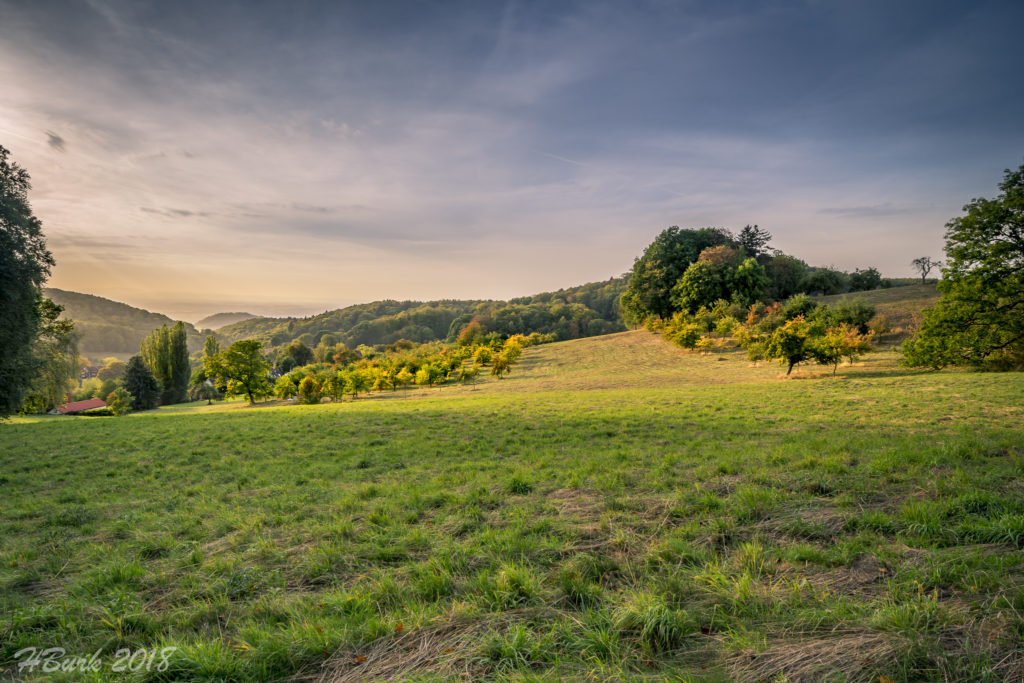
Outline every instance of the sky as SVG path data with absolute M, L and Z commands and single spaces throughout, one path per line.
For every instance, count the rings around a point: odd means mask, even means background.
M 103 296 L 191 321 L 220 310 L 296 316 L 378 299 L 510 298 L 619 276 L 666 226 L 740 228 L 755 223 L 775 236 L 771 245 L 815 265 L 879 268 L 886 276 L 912 276 L 911 258 L 942 255 L 944 225 L 973 197 L 995 195 L 1004 169 L 1024 164 L 1023 2 L 820 0 L 754 2 L 665 0 L 494 2 L 484 1 L 89 1 L 0 0 L 0 143 L 32 176 L 31 202 L 58 263 L 48 285 Z

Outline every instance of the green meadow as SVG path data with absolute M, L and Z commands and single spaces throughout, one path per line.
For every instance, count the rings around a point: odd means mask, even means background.
M 18 418 L 0 426 L 0 675 L 33 680 L 258 681 L 498 680 L 849 681 L 1022 680 L 1024 664 L 1024 374 L 959 371 L 921 372 L 899 368 L 895 351 L 881 351 L 831 376 L 831 369 L 801 365 L 788 380 L 778 365 L 749 363 L 742 351 L 686 352 L 643 330 L 527 348 L 510 376 L 463 386 L 407 389 L 321 405 L 219 403 L 178 406 L 121 417 Z M 100 650 L 104 665 L 98 672 L 19 673 L 15 654 L 27 647 L 59 647 L 85 657 Z M 120 649 L 167 651 L 166 667 L 119 674 L 108 666 Z

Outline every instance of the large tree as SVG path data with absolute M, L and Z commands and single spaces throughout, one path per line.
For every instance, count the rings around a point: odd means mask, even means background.
M 903 345 L 908 364 L 940 368 L 952 364 L 987 365 L 998 368 L 1024 368 L 1024 164 L 1016 170 L 1006 170 L 1003 181 L 999 185 L 1001 192 L 995 199 L 975 199 L 963 207 L 964 215 L 951 220 L 946 224 L 945 245 L 947 263 L 938 286 L 942 296 L 938 303 L 926 311 L 919 335 Z
M 271 365 L 263 356 L 261 343 L 257 340 L 242 340 L 234 343 L 218 355 L 209 365 L 206 371 L 227 380 L 227 395 L 245 395 L 252 405 L 257 399 L 270 395 L 272 389 L 268 375 Z
M 162 388 L 161 403 L 165 405 L 187 401 L 188 389 L 191 377 L 191 371 L 187 346 L 187 336 L 184 323 L 178 321 L 172 329 L 165 325 L 154 331 L 142 341 L 140 353 L 154 376 L 160 383 Z
M 681 229 L 677 226 L 673 226 L 660 233 L 635 262 L 626 289 L 621 298 L 621 311 L 624 319 L 632 323 L 639 323 L 653 315 L 667 320 L 676 310 L 673 300 L 673 288 L 690 265 L 696 261 L 703 250 L 718 245 L 733 244 L 733 240 L 728 231 L 719 228 Z
M 27 196 L 31 187 L 28 173 L 17 164 L 8 160 L 9 151 L 0 145 L 0 418 L 20 410 L 25 395 L 39 368 L 37 357 L 32 350 L 42 324 L 43 312 L 41 288 L 54 264 L 53 257 L 47 249 L 40 222 L 33 214 Z
M 29 387 L 22 410 L 28 414 L 48 411 L 63 404 L 68 392 L 76 386 L 79 378 L 80 366 L 75 329 L 73 321 L 59 318 L 63 308 L 44 297 L 40 303 L 41 324 L 37 337 L 32 346 L 32 354 L 36 370 Z

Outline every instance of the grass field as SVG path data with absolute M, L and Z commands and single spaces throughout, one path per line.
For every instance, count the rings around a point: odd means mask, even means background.
M 118 648 L 174 648 L 167 670 L 132 673 L 138 680 L 530 680 L 841 681 L 1022 680 L 1024 670 L 1024 374 L 924 373 L 900 369 L 892 352 L 879 353 L 831 378 L 829 370 L 806 366 L 784 380 L 778 365 L 750 365 L 740 352 L 687 354 L 644 330 L 529 348 L 509 378 L 469 386 L 409 390 L 319 406 L 222 404 L 176 407 L 119 418 L 36 418 L 0 425 L 0 670 L 17 677 L 14 653 L 26 647 L 63 647 L 70 653 L 111 658 Z M 107 666 L 88 680 L 125 680 Z

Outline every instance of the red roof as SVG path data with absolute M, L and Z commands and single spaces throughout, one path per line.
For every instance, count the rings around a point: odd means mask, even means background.
M 83 401 L 71 402 L 59 408 L 58 411 L 63 414 L 68 414 L 80 412 L 91 409 L 104 407 L 107 405 L 103 400 L 96 398 L 92 398 Z

